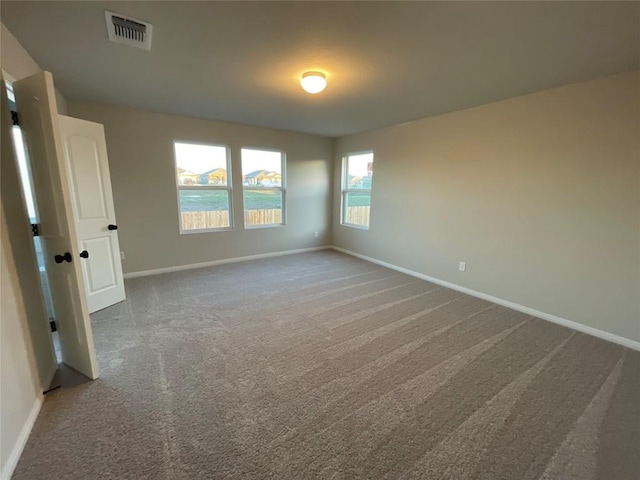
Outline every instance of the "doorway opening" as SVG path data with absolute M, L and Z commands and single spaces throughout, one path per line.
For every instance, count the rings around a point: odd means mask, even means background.
M 33 231 L 33 239 L 39 272 L 39 276 L 49 323 L 46 327 L 51 329 L 57 363 L 61 363 L 61 356 L 59 339 L 55 327 L 55 314 L 41 240 L 38 233 L 39 218 L 32 174 L 22 131 L 17 120 L 17 109 L 16 100 L 11 81 L 5 77 L 5 81 L 9 105 L 14 120 L 12 128 L 12 134 L 15 154 L 17 158 L 20 181 L 20 186 L 23 193 L 31 226 Z

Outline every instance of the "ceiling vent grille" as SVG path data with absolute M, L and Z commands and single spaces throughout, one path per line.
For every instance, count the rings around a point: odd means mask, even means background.
M 147 50 L 151 49 L 152 25 L 146 22 L 109 11 L 105 11 L 106 22 L 109 39 L 114 42 L 133 46 Z

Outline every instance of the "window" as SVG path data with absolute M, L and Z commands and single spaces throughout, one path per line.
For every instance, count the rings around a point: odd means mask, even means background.
M 283 152 L 279 151 L 242 148 L 241 153 L 243 184 L 244 214 L 245 227 L 252 227 L 280 225 L 285 225 L 285 215 L 286 179 L 285 156 Z
M 190 233 L 232 228 L 231 199 L 230 152 L 227 146 L 194 144 L 189 143 L 175 142 L 174 147 L 175 153 L 176 179 L 180 217 L 180 233 Z
M 348 154 L 343 160 L 342 191 L 342 224 L 367 229 L 369 228 L 370 218 L 371 195 L 373 172 L 373 163 L 374 157 L 373 152 L 365 152 L 367 153 Z

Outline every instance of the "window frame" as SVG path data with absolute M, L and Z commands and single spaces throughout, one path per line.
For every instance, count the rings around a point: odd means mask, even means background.
M 233 189 L 232 188 L 232 160 L 231 147 L 225 144 L 185 141 L 174 139 L 173 142 L 174 168 L 174 178 L 176 189 L 178 212 L 178 225 L 180 234 L 193 234 L 219 232 L 229 231 L 234 230 Z M 182 144 L 213 147 L 224 147 L 226 152 L 227 172 L 227 180 L 226 185 L 180 185 L 178 179 L 177 171 L 178 167 L 177 163 L 176 144 Z M 229 202 L 229 226 L 199 229 L 183 229 L 180 193 L 181 190 L 218 190 L 227 191 Z
M 371 180 L 371 186 L 369 189 L 357 188 L 358 189 L 348 187 L 348 167 L 349 157 L 354 156 L 369 154 L 373 155 L 373 163 L 375 163 L 375 154 L 373 149 L 351 152 L 344 154 L 342 158 L 341 187 L 340 225 L 361 230 L 369 230 L 371 225 L 371 215 L 369 212 L 369 225 L 363 225 L 348 223 L 346 219 L 347 211 L 347 197 L 349 193 L 368 193 L 372 202 L 373 177 Z
M 244 229 L 255 229 L 266 228 L 283 227 L 287 226 L 287 210 L 286 206 L 287 192 L 287 156 L 285 151 L 281 149 L 250 146 L 245 145 L 240 147 L 240 166 L 242 181 L 242 199 L 243 221 Z M 242 150 L 251 150 L 280 153 L 281 161 L 281 182 L 279 187 L 252 187 L 244 185 L 244 175 L 242 172 Z M 250 225 L 247 224 L 245 215 L 246 211 L 244 194 L 245 190 L 272 191 L 280 191 L 282 196 L 281 223 L 268 224 Z

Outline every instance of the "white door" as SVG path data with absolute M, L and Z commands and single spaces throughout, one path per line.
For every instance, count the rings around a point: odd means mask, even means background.
M 48 72 L 42 72 L 13 83 L 18 113 L 29 157 L 40 216 L 40 232 L 57 325 L 63 362 L 90 378 L 98 378 L 98 371 L 91 326 L 82 277 L 81 259 L 74 222 L 68 174 L 65 167 L 52 74 Z
M 125 293 L 116 221 L 111 186 L 104 130 L 101 124 L 59 115 L 59 122 L 65 162 L 69 178 L 75 223 L 81 254 L 87 257 L 82 262 L 89 314 L 125 300 Z

